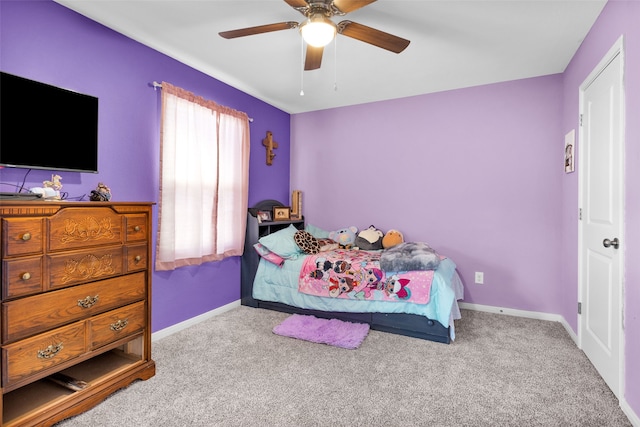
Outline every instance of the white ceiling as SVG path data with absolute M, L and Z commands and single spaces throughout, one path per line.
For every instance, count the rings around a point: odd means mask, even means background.
M 563 72 L 606 3 L 600 0 L 381 0 L 341 17 L 333 17 L 335 23 L 347 19 L 411 40 L 406 50 L 399 55 L 341 35 L 325 49 L 321 69 L 302 72 L 303 50 L 298 29 L 286 30 L 232 39 L 223 39 L 217 32 L 287 21 L 302 22 L 304 17 L 282 0 L 54 0 L 110 28 L 283 110 L 291 114 L 429 93 Z

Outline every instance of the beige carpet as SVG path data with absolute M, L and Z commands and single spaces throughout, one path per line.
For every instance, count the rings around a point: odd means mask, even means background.
M 153 356 L 157 364 L 157 375 L 148 381 L 139 381 L 113 395 L 92 410 L 61 423 L 60 427 L 95 426 L 475 426 L 631 426 L 616 399 L 585 356 L 575 345 L 559 323 L 463 310 L 462 319 L 456 322 L 457 339 L 450 346 L 371 330 L 358 350 L 348 350 L 275 335 L 271 329 L 286 318 L 287 314 L 241 306 L 154 343 Z

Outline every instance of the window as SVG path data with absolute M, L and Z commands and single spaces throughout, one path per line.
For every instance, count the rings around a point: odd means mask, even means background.
M 164 82 L 162 88 L 161 148 L 159 216 L 159 230 L 156 255 L 156 270 L 170 270 L 187 265 L 195 265 L 243 254 L 248 196 L 249 139 L 249 121 L 246 114 L 217 104 Z

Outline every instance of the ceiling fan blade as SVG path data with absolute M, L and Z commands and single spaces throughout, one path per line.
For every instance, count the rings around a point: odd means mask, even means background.
M 290 6 L 294 8 L 297 8 L 308 7 L 308 3 L 304 0 L 285 0 L 286 3 Z
M 264 33 L 283 30 L 297 28 L 299 24 L 296 22 L 291 21 L 278 23 L 245 28 L 241 29 L 219 32 L 219 35 L 224 38 L 229 39 Z
M 348 20 L 346 21 L 341 21 L 337 26 L 338 33 L 390 51 L 396 53 L 402 52 L 410 43 L 410 41 L 388 33 L 360 24 Z
M 304 70 L 307 71 L 316 69 L 320 69 L 323 53 L 324 47 L 316 47 L 308 45 L 307 44 Z
M 377 0 L 333 0 L 333 4 L 337 9 L 346 14 L 361 8 L 370 4 Z

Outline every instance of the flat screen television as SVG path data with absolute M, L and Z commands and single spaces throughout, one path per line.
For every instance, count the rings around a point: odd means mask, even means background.
M 98 98 L 3 72 L 0 72 L 0 166 L 23 168 L 98 173 Z

